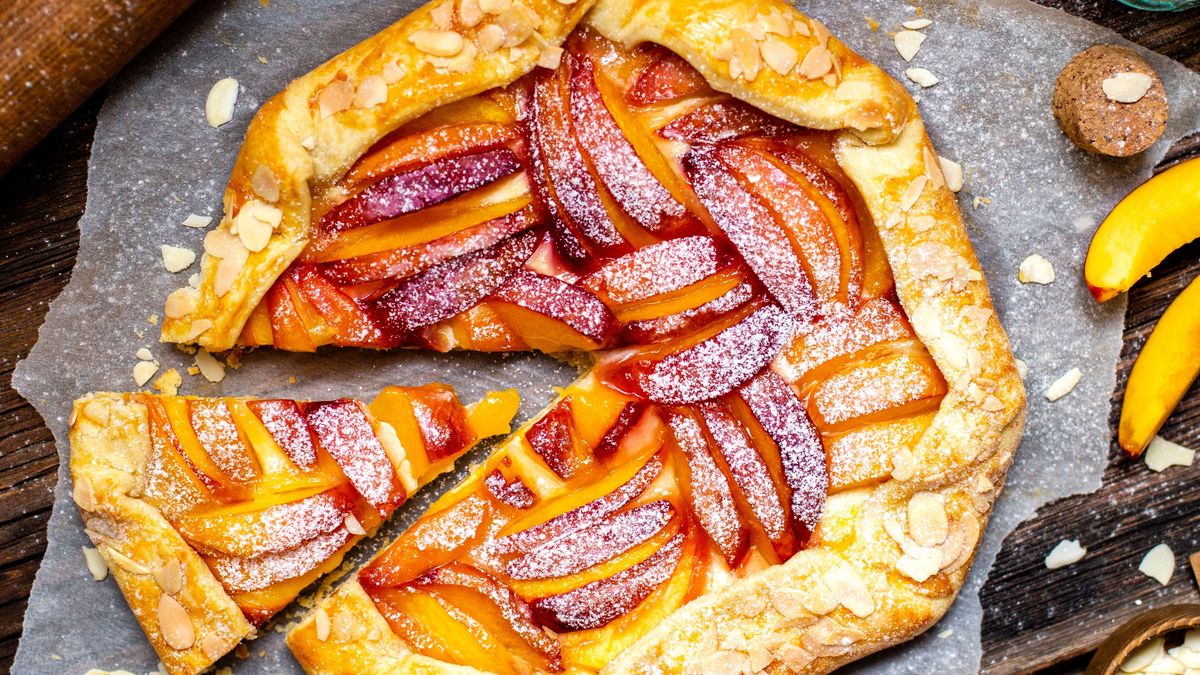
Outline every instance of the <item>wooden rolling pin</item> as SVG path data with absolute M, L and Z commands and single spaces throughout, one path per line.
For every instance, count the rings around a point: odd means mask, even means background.
M 5 172 L 185 10 L 193 0 L 1 0 L 0 5 L 0 174 Z

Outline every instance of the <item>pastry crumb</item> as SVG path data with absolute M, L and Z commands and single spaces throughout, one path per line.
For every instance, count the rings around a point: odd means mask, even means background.
M 182 383 L 182 377 L 178 371 L 173 367 L 164 372 L 152 383 L 152 387 L 160 393 L 169 396 L 174 396 L 178 394 L 179 387 Z

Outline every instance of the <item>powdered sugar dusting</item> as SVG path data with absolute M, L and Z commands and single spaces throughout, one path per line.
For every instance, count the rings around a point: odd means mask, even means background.
M 565 576 L 576 573 L 621 554 L 648 539 L 665 526 L 674 514 L 674 509 L 669 502 L 659 500 L 635 508 L 541 545 L 510 561 L 506 567 L 507 573 L 515 579 L 536 579 Z

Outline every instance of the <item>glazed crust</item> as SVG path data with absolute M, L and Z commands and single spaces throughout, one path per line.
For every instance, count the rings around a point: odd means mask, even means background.
M 546 44 L 558 45 L 581 19 L 610 40 L 660 43 L 686 58 L 713 86 L 777 116 L 808 127 L 838 131 L 835 149 L 841 166 L 858 187 L 879 230 L 904 309 L 947 380 L 949 393 L 915 449 L 898 451 L 891 481 L 831 495 L 811 546 L 786 562 L 695 600 L 678 611 L 607 666 L 613 673 L 707 671 L 823 672 L 911 638 L 930 627 L 946 612 L 964 581 L 989 512 L 1020 439 L 1025 417 L 1025 392 L 958 210 L 912 100 L 898 83 L 835 40 L 825 42 L 843 71 L 835 83 L 780 75 L 764 67 L 755 78 L 735 77 L 720 49 L 729 32 L 765 13 L 780 12 L 795 21 L 808 21 L 788 4 L 773 0 L 606 0 L 569 6 L 542 0 L 529 4 L 546 20 L 539 32 Z M 479 58 L 469 72 L 454 76 L 435 72 L 406 37 L 431 23 L 431 4 L 301 78 L 265 106 L 251 126 L 226 195 L 226 229 L 242 204 L 253 198 L 252 175 L 264 164 L 279 178 L 283 223 L 263 253 L 253 254 L 232 290 L 218 298 L 212 291 L 217 261 L 206 259 L 196 311 L 164 323 L 164 340 L 196 342 L 211 349 L 231 348 L 250 310 L 305 244 L 311 187 L 329 184 L 380 137 L 434 107 L 512 82 L 533 67 L 538 54 L 519 50 L 513 60 L 494 54 Z M 463 669 L 408 653 L 358 584 L 352 579 L 293 630 L 288 642 L 312 672 L 459 671 Z M 407 76 L 389 87 L 387 102 L 369 110 L 352 109 L 322 119 L 314 100 L 338 76 L 359 82 L 393 60 L 406 64 Z M 784 38 L 801 59 L 824 41 L 818 23 L 809 21 L 808 33 Z M 194 336 L 196 320 L 212 322 L 211 328 Z M 301 142 L 310 136 L 317 142 L 310 153 Z
M 85 530 L 102 556 L 149 641 L 170 673 L 197 673 L 206 668 L 256 631 L 204 562 L 156 508 L 139 497 L 151 451 L 147 406 L 124 394 L 101 393 L 76 400 L 71 417 L 69 436 L 71 448 L 70 466 L 74 498 L 84 519 Z M 165 594 L 174 599 L 186 612 L 194 636 L 190 645 L 178 649 L 181 643 L 169 644 L 161 623 L 159 607 Z M 182 568 L 182 584 L 177 592 L 169 594 L 163 589 L 164 567 L 177 560 Z

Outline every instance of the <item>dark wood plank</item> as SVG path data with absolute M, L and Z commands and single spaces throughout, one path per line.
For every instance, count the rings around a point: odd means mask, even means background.
M 1047 666 L 1083 653 L 1123 617 L 1151 604 L 1164 604 L 1174 598 L 1196 599 L 1194 584 L 1185 577 L 1183 559 L 1191 550 L 1177 550 L 1181 566 L 1170 588 L 1156 591 L 1150 580 L 1143 584 L 1134 568 L 1143 552 L 1166 536 L 1179 541 L 1200 536 L 1200 502 L 1184 497 L 1200 476 L 1200 466 L 1163 475 L 1151 474 L 1141 464 L 1122 459 L 1114 448 L 1101 492 L 1053 503 L 1011 535 L 981 596 L 984 606 L 984 665 L 989 673 L 1021 672 Z M 83 209 L 86 189 L 86 164 L 101 94 L 92 98 L 0 182 L 0 322 L 0 460 L 0 672 L 7 672 L 15 651 L 30 585 L 45 547 L 45 531 L 57 459 L 52 438 L 37 414 L 10 387 L 12 368 L 32 347 L 47 306 L 67 282 L 78 245 L 77 220 Z M 1121 7 L 1113 0 L 1039 0 L 1111 27 L 1129 38 L 1200 69 L 1200 10 L 1171 15 L 1139 12 Z M 1190 246 L 1176 255 L 1151 279 L 1132 291 L 1120 372 L 1122 383 L 1135 354 L 1168 302 L 1200 268 L 1200 246 Z M 1059 539 L 1097 533 L 1087 560 L 1051 574 L 1041 563 L 1045 554 Z M 1200 392 L 1195 387 L 1163 433 L 1176 440 L 1200 446 Z M 1181 142 L 1166 159 L 1164 166 L 1200 151 L 1200 135 Z M 1114 422 L 1120 401 L 1114 400 Z

